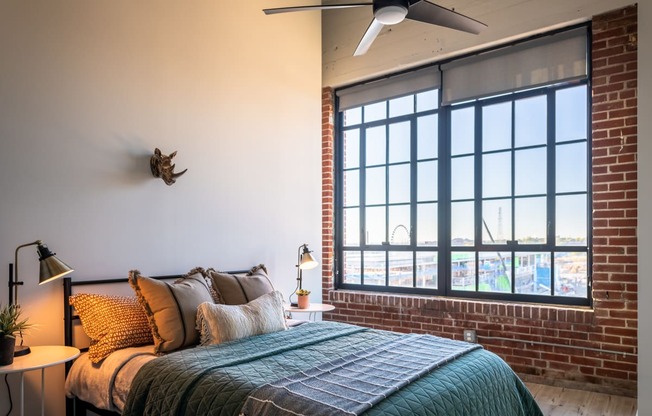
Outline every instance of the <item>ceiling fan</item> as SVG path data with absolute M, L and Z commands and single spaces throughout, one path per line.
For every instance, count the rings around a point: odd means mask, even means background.
M 464 15 L 425 0 L 374 0 L 365 2 L 341 4 L 302 6 L 264 9 L 266 15 L 289 12 L 317 10 L 328 10 L 369 6 L 373 7 L 374 18 L 357 46 L 354 56 L 362 55 L 366 53 L 377 36 L 385 25 L 393 25 L 402 22 L 405 18 L 475 34 L 479 34 L 487 26 L 483 23 Z

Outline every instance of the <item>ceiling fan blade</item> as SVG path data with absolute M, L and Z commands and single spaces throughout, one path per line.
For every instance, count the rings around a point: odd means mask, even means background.
M 479 34 L 487 25 L 474 19 L 432 3 L 426 0 L 422 0 L 410 5 L 406 18 L 427 23 L 475 34 Z
M 374 18 L 367 29 L 364 35 L 359 43 L 357 48 L 353 56 L 359 56 L 365 54 L 368 50 L 373 42 L 380 32 L 384 26 L 384 25 Z
M 289 12 L 301 11 L 322 10 L 326 10 L 339 9 L 361 7 L 365 6 L 369 6 L 373 4 L 372 2 L 365 2 L 363 3 L 351 3 L 347 4 L 327 5 L 302 6 L 292 7 L 287 7 L 267 9 L 263 9 L 263 12 L 268 15 Z

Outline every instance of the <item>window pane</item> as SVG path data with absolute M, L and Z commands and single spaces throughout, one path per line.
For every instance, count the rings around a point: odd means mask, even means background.
M 386 252 L 382 251 L 368 251 L 364 253 L 364 284 L 373 285 L 380 285 L 384 286 L 386 282 Z
M 364 106 L 364 122 L 370 122 L 378 120 L 385 119 L 386 117 L 386 101 Z
M 345 131 L 343 135 L 344 156 L 343 164 L 345 169 L 354 168 L 359 167 L 360 161 L 360 133 L 359 129 L 354 129 Z
M 521 244 L 542 244 L 546 242 L 546 224 L 547 220 L 546 211 L 546 198 L 541 197 L 535 198 L 522 198 L 516 200 L 515 215 L 515 238 Z
M 378 167 L 376 168 L 370 168 L 366 169 L 366 204 L 371 205 L 382 204 L 386 203 L 386 167 Z
M 547 143 L 547 101 L 545 95 L 535 97 L 517 100 L 515 104 L 515 143 L 517 147 L 543 144 Z
M 343 237 L 344 245 L 347 246 L 359 246 L 360 242 L 360 212 L 359 208 L 350 208 L 343 210 L 344 233 Z
M 384 125 L 377 127 L 366 129 L 366 166 L 385 164 L 387 160 L 386 157 L 386 138 L 385 133 L 386 129 Z
M 558 196 L 556 199 L 556 244 L 562 246 L 587 246 L 587 196 L 583 194 L 581 195 Z
M 546 194 L 547 190 L 547 181 L 546 148 L 535 148 L 537 149 L 521 150 L 515 152 L 515 195 L 523 195 Z
M 371 208 L 367 208 L 365 212 L 366 216 L 365 220 L 366 242 L 367 245 L 379 245 L 386 241 L 386 207 L 373 207 Z
M 407 96 L 390 100 L 389 105 L 390 117 L 395 117 L 403 115 L 410 114 L 414 112 L 414 95 Z
M 511 152 L 503 152 L 483 155 L 483 197 L 504 197 L 512 195 L 512 177 Z
M 502 199 L 500 200 L 494 200 L 484 201 L 482 207 L 482 212 L 484 223 L 482 227 L 483 244 L 505 244 L 507 240 L 512 240 L 512 228 L 511 199 Z
M 580 86 L 557 91 L 556 94 L 556 141 L 559 142 L 570 140 L 587 139 L 587 89 L 585 85 Z
M 389 239 L 390 244 L 395 245 L 409 245 L 410 243 L 411 228 L 410 213 L 410 205 L 402 205 L 398 206 L 389 206 L 389 228 L 390 232 Z
M 389 262 L 389 286 L 413 287 L 413 252 L 388 252 Z
M 433 110 L 438 108 L 438 89 L 423 92 L 416 95 L 417 99 L 417 111 L 419 112 L 424 111 Z
M 511 102 L 507 102 L 483 107 L 483 116 L 482 120 L 483 128 L 482 145 L 483 143 L 483 151 L 487 151 L 509 149 L 512 147 L 512 136 L 511 132 L 512 128 L 511 117 L 512 106 Z
M 343 254 L 344 259 L 343 260 L 344 265 L 343 270 L 343 283 L 357 284 L 361 284 L 361 252 L 356 252 L 344 251 Z
M 474 117 L 474 106 L 461 109 L 453 110 L 451 113 L 451 154 L 456 155 L 472 153 L 474 152 L 474 128 L 475 124 Z
M 438 285 L 438 256 L 437 252 L 416 252 L 416 286 L 420 288 L 426 288 L 437 289 Z
M 474 243 L 474 206 L 473 202 L 459 202 L 451 204 L 451 242 L 453 246 L 472 246 Z
M 360 124 L 362 120 L 362 107 L 357 107 L 343 111 L 343 125 L 348 126 Z
M 438 198 L 438 177 L 437 173 L 438 165 L 437 161 L 430 161 L 426 162 L 419 162 L 417 165 L 417 201 L 436 201 Z
M 511 253 L 507 252 L 479 252 L 479 277 L 478 290 L 486 292 L 502 292 L 511 293 L 511 259 Z
M 451 285 L 453 290 L 458 290 L 475 291 L 475 252 L 451 252 Z
M 474 196 L 474 159 L 472 155 L 467 157 L 462 157 L 451 159 L 451 197 L 453 200 L 466 199 L 472 199 Z
M 437 246 L 438 242 L 438 204 L 434 203 L 428 204 L 417 204 L 417 245 L 422 246 Z
M 556 190 L 558 193 L 565 192 L 578 192 L 587 190 L 587 177 L 588 173 L 587 166 L 587 155 L 586 142 L 576 143 L 556 146 Z
M 410 122 L 403 122 L 389 125 L 389 163 L 407 162 L 410 161 L 411 157 L 410 134 Z
M 437 142 L 438 132 L 438 122 L 437 115 L 428 115 L 430 116 L 419 117 L 417 120 L 417 157 L 419 160 L 431 158 L 436 158 L 438 154 L 438 146 Z
M 344 207 L 359 206 L 359 175 L 360 171 L 356 169 L 357 170 L 345 171 L 344 174 Z
M 588 280 L 587 253 L 555 253 L 555 295 L 559 296 L 578 297 L 587 298 L 587 284 Z
M 515 271 L 516 275 L 515 286 L 515 293 L 545 295 L 550 295 L 551 273 L 550 259 L 551 259 L 550 253 L 524 252 L 517 252 L 515 255 Z
M 389 203 L 401 203 L 410 201 L 410 164 L 402 164 L 400 165 L 394 165 L 389 167 Z

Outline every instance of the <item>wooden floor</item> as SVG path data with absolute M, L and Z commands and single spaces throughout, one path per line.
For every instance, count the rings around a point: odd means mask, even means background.
M 635 398 L 625 397 L 550 386 L 531 383 L 525 383 L 529 389 L 542 410 L 545 416 L 636 416 L 637 403 Z

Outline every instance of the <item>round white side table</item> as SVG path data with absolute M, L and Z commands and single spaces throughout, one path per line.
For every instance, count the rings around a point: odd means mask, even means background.
M 41 415 L 44 416 L 45 390 L 45 380 L 44 376 L 45 368 L 61 364 L 74 359 L 80 355 L 80 350 L 74 347 L 62 346 L 30 346 L 31 353 L 20 357 L 15 357 L 12 364 L 4 366 L 0 366 L 0 374 L 20 373 L 20 415 L 24 416 L 24 373 L 29 371 L 41 369 Z
M 309 313 L 309 320 L 314 320 L 316 313 L 329 312 L 334 310 L 335 306 L 328 304 L 314 303 L 310 303 L 308 308 L 301 308 L 287 304 L 284 305 L 284 311 L 292 313 Z

